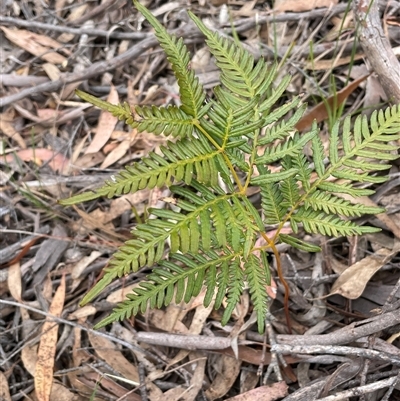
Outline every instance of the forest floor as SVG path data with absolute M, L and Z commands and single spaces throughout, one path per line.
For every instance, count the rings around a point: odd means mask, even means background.
M 387 183 L 375 185 L 376 194 L 359 202 L 386 207 L 386 213 L 358 220 L 383 229 L 380 233 L 359 237 L 319 238 L 323 252 L 316 254 L 287 249 L 282 252 L 283 273 L 289 284 L 292 335 L 288 330 L 283 309 L 284 290 L 275 271 L 271 272 L 278 289 L 272 304 L 268 335 L 260 335 L 251 319 L 252 306 L 246 291 L 227 326 L 221 326 L 221 311 L 203 307 L 204 291 L 189 303 L 154 310 L 96 332 L 90 328 L 113 309 L 149 270 L 145 269 L 115 281 L 89 305 L 81 308 L 78 303 L 97 280 L 118 246 L 130 238 L 130 231 L 145 216 L 147 208 L 161 204 L 169 189 L 142 190 L 113 199 L 101 199 L 72 207 L 62 207 L 56 201 L 99 186 L 119 170 L 158 149 L 168 139 L 148 133 L 141 133 L 78 98 L 74 92 L 77 88 L 114 103 L 157 105 L 179 104 L 179 95 L 174 76 L 150 29 L 130 1 L 2 0 L 0 11 L 0 401 L 37 400 L 67 401 L 90 400 L 164 401 L 247 400 L 400 400 L 400 253 L 400 162 L 394 160 Z M 371 57 L 359 43 L 351 2 L 335 0 L 279 0 L 273 1 L 213 0 L 148 1 L 144 3 L 169 30 L 179 28 L 193 55 L 191 64 L 207 91 L 219 83 L 219 72 L 205 46 L 204 38 L 188 27 L 187 8 L 225 35 L 237 36 L 252 54 L 280 64 L 280 77 L 291 71 L 293 77 L 284 97 L 288 100 L 301 93 L 309 111 L 301 131 L 314 119 L 320 121 L 322 139 L 327 143 L 332 123 L 349 115 L 367 114 L 391 104 L 391 91 L 381 86 L 380 75 L 371 69 Z M 394 54 L 400 55 L 400 1 L 380 1 L 380 24 Z M 327 112 L 326 104 L 337 106 Z M 272 344 L 279 353 L 269 352 Z

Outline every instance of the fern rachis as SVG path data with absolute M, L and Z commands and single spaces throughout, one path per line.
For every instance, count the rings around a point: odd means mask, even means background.
M 146 267 L 153 269 L 143 283 L 104 320 L 96 324 L 96 328 L 143 311 L 149 306 L 159 308 L 172 302 L 188 301 L 199 294 L 203 285 L 207 287 L 205 298 L 207 306 L 215 296 L 215 308 L 220 308 L 225 297 L 226 306 L 221 323 L 227 323 L 247 281 L 257 319 L 259 332 L 263 331 L 268 302 L 265 286 L 271 283 L 267 252 L 272 252 L 276 258 L 278 274 L 286 289 L 285 304 L 287 316 L 288 287 L 282 275 L 277 244 L 282 242 L 305 251 L 316 252 L 319 248 L 296 237 L 298 230 L 326 235 L 352 235 L 378 231 L 372 227 L 359 226 L 349 219 L 368 213 L 379 213 L 383 209 L 351 204 L 337 196 L 342 193 L 354 196 L 369 195 L 373 190 L 357 187 L 358 182 L 379 183 L 387 178 L 380 172 L 390 167 L 389 161 L 395 159 L 397 147 L 390 142 L 400 138 L 400 105 L 373 113 L 370 119 L 358 116 L 352 129 L 350 117 L 342 125 L 336 124 L 331 133 L 329 148 L 325 153 L 316 124 L 307 133 L 300 135 L 294 130 L 305 109 L 298 98 L 279 106 L 275 106 L 290 83 L 290 76 L 285 77 L 275 88 L 272 84 L 277 74 L 276 66 L 269 67 L 264 60 L 254 61 L 253 57 L 239 46 L 211 31 L 194 15 L 190 16 L 205 36 L 207 44 L 221 71 L 221 86 L 215 87 L 213 99 L 207 99 L 205 91 L 189 66 L 190 56 L 182 40 L 169 35 L 155 17 L 136 0 L 135 4 L 151 25 L 172 66 L 180 90 L 181 106 L 160 107 L 136 106 L 134 115 L 128 104 L 112 105 L 78 90 L 79 97 L 109 112 L 139 131 L 150 131 L 158 135 L 172 135 L 174 139 L 161 148 L 161 154 L 151 153 L 139 162 L 127 167 L 97 191 L 78 195 L 60 202 L 65 205 L 134 192 L 140 189 L 167 186 L 171 189 L 173 208 L 149 210 L 150 218 L 132 231 L 133 237 L 118 250 L 105 270 L 103 277 L 85 297 L 82 305 L 92 300 L 114 279 Z M 250 186 L 260 187 L 261 211 L 257 210 L 245 194 Z M 276 224 L 275 234 L 269 238 L 265 231 L 265 224 Z M 311 142 L 312 160 L 306 158 L 302 148 Z M 294 234 L 283 234 L 282 229 L 288 222 Z M 267 244 L 260 248 L 255 245 L 261 236 Z M 268 166 L 274 163 L 282 167 L 273 173 Z M 342 181 L 331 182 L 332 177 Z

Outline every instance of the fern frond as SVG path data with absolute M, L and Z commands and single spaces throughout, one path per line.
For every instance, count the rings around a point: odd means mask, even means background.
M 278 183 L 269 183 L 262 186 L 261 189 L 261 204 L 264 215 L 265 223 L 268 224 L 278 224 L 281 222 L 287 211 L 287 208 L 284 203 L 284 198 L 281 191 Z
M 141 120 L 135 121 L 130 125 L 134 128 L 137 128 L 139 132 L 147 131 L 158 135 L 162 134 L 166 136 L 170 135 L 181 138 L 192 135 L 193 129 L 193 124 L 194 122 L 192 117 L 187 115 L 182 109 L 175 106 L 161 107 L 157 107 L 153 106 L 149 107 L 142 107 L 136 106 L 135 111 L 141 118 Z
M 181 107 L 184 112 L 196 119 L 200 118 L 201 114 L 201 110 L 205 99 L 205 93 L 203 88 L 193 71 L 189 68 L 190 59 L 190 55 L 184 43 L 182 38 L 177 39 L 175 36 L 169 34 L 166 30 L 159 22 L 144 6 L 140 4 L 138 0 L 133 0 L 136 7 L 140 11 L 155 30 L 155 34 L 171 65 L 178 83 L 180 91 L 180 98 L 182 105 Z
M 96 329 L 107 325 L 111 322 L 126 319 L 140 312 L 144 313 L 148 306 L 161 308 L 164 305 L 168 305 L 172 300 L 176 288 L 175 298 L 175 302 L 178 303 L 183 299 L 188 303 L 193 296 L 198 295 L 203 284 L 204 277 L 214 273 L 220 266 L 229 264 L 238 256 L 226 250 L 224 254 L 217 254 L 216 252 L 210 251 L 202 255 L 195 255 L 188 253 L 186 255 L 176 254 L 171 254 L 169 260 L 163 260 L 158 268 L 153 269 L 152 273 L 147 276 L 145 281 L 141 282 L 139 287 L 133 289 L 133 293 L 127 295 L 128 300 L 121 303 L 114 309 L 110 316 L 98 323 L 95 327 Z M 214 293 L 215 287 L 209 291 Z M 206 282 L 210 283 L 210 280 L 206 278 Z M 226 285 L 229 284 L 224 280 Z
M 135 123 L 133 114 L 128 103 L 119 104 L 115 105 L 106 101 L 100 99 L 85 92 L 76 89 L 75 94 L 82 99 L 94 105 L 103 110 L 107 111 L 120 120 L 125 122 L 126 124 L 131 125 Z
M 314 187 L 316 187 L 321 190 L 336 193 L 341 193 L 348 194 L 354 197 L 363 196 L 368 196 L 372 195 L 375 191 L 367 189 L 358 188 L 354 187 L 351 183 L 347 184 L 342 183 L 326 182 L 317 182 Z
M 267 116 L 270 112 L 270 108 L 280 99 L 290 83 L 291 79 L 291 75 L 285 75 L 279 83 L 276 88 L 274 88 L 266 99 L 262 102 L 261 102 L 259 110 L 262 114 L 263 116 Z
M 269 275 L 268 271 L 269 267 L 268 265 L 264 266 L 260 259 L 254 255 L 250 255 L 244 265 L 245 274 L 249 285 L 250 296 L 253 303 L 257 318 L 258 331 L 263 332 L 265 323 L 266 315 L 268 308 L 268 300 L 269 300 L 266 289 L 267 285 L 270 285 Z
M 311 208 L 316 211 L 323 211 L 327 214 L 336 214 L 348 217 L 359 217 L 365 214 L 378 214 L 384 212 L 384 208 L 375 207 L 371 207 L 360 204 L 354 204 L 344 199 L 338 197 L 332 194 L 319 191 L 315 191 L 312 195 L 305 199 L 304 203 L 306 208 Z
M 76 196 L 60 203 L 71 204 L 104 196 L 112 197 L 143 189 L 168 186 L 172 194 L 165 200 L 171 207 L 150 209 L 149 219 L 133 228 L 132 237 L 114 255 L 100 280 L 84 298 L 82 304 L 90 301 L 115 279 L 145 266 L 152 269 L 147 277 L 110 316 L 95 327 L 100 327 L 154 307 L 161 308 L 174 300 L 188 302 L 200 293 L 203 285 L 207 286 L 204 303 L 207 307 L 215 299 L 215 308 L 225 307 L 221 323 L 227 324 L 247 282 L 256 314 L 259 332 L 263 332 L 268 303 L 266 287 L 270 282 L 269 265 L 264 247 L 256 246 L 257 240 L 265 233 L 265 224 L 275 224 L 276 234 L 266 241 L 276 256 L 276 245 L 279 241 L 306 252 L 316 252 L 320 248 L 297 238 L 296 234 L 302 226 L 306 232 L 332 236 L 357 235 L 379 231 L 375 228 L 361 226 L 350 218 L 383 212 L 381 208 L 353 204 L 341 198 L 341 194 L 360 196 L 375 193 L 372 185 L 387 180 L 384 172 L 398 156 L 398 145 L 390 141 L 400 139 L 400 104 L 372 114 L 370 118 L 358 116 L 353 125 L 350 117 L 333 127 L 328 147 L 321 141 L 315 122 L 309 132 L 300 135 L 295 128 L 306 108 L 299 97 L 278 107 L 274 106 L 287 89 L 291 76 L 285 76 L 276 86 L 277 66 L 268 67 L 263 58 L 256 62 L 253 56 L 239 45 L 208 29 L 202 21 L 190 13 L 191 17 L 202 32 L 221 72 L 221 85 L 214 89 L 214 97 L 206 100 L 203 88 L 189 67 L 190 57 L 182 39 L 172 37 L 138 0 L 133 0 L 136 6 L 154 28 L 155 34 L 166 54 L 178 81 L 182 107 L 135 107 L 134 114 L 127 104 L 113 105 L 78 91 L 81 98 L 109 112 L 138 130 L 177 137 L 178 141 L 171 141 L 114 176 L 96 191 Z M 261 214 L 249 199 L 249 185 L 259 186 L 261 195 Z M 290 224 L 293 235 L 282 234 L 282 229 Z M 311 144 L 312 156 L 302 150 Z M 278 164 L 280 171 L 272 173 Z
M 284 179 L 281 184 L 281 191 L 284 198 L 284 206 L 288 208 L 292 208 L 296 206 L 296 205 L 300 199 L 300 190 L 297 184 L 296 178 L 292 177 L 287 177 L 289 178 Z M 297 172 L 299 171 L 295 169 L 293 169 Z
M 297 168 L 292 168 L 288 169 L 282 169 L 281 171 L 277 172 L 264 174 L 251 179 L 251 184 L 256 185 L 262 185 L 268 183 L 279 182 L 295 176 L 298 172 Z
M 210 31 L 200 19 L 196 17 L 193 13 L 189 12 L 191 18 L 206 37 L 206 42 L 210 50 L 215 57 L 217 66 L 221 69 L 221 74 L 220 79 L 222 84 L 233 93 L 242 97 L 251 99 L 255 96 L 264 94 L 268 89 L 275 75 L 275 71 L 268 68 L 265 62 L 262 58 L 255 64 L 254 58 L 251 54 L 227 39 L 221 37 L 218 33 Z
M 320 252 L 321 248 L 320 247 L 306 242 L 298 238 L 294 237 L 290 235 L 283 234 L 279 234 L 279 238 L 282 242 L 294 247 L 294 248 L 307 252 Z
M 240 265 L 240 257 L 232 259 L 224 272 L 224 275 L 220 274 L 218 278 L 219 284 L 219 288 L 226 289 L 226 305 L 223 315 L 221 319 L 221 324 L 225 326 L 228 322 L 236 306 L 240 300 L 240 297 L 243 291 L 244 285 L 244 273 Z M 221 298 L 225 295 L 222 291 L 218 291 L 217 300 Z
M 269 164 L 288 156 L 294 156 L 303 150 L 304 146 L 318 133 L 318 130 L 316 124 L 314 124 L 311 131 L 307 133 L 300 136 L 297 132 L 293 137 L 293 138 L 283 143 L 279 143 L 277 147 L 270 147 L 266 148 L 264 154 L 256 158 L 256 164 Z
M 313 154 L 314 168 L 319 178 L 323 176 L 325 171 L 324 160 L 324 149 L 321 138 L 320 139 L 319 135 L 315 135 L 312 139 L 312 148 Z
M 307 192 L 310 190 L 311 184 L 311 176 L 312 170 L 304 154 L 302 153 L 298 153 L 295 157 L 291 158 L 291 161 L 294 167 L 298 169 L 298 173 L 297 177 L 300 182 L 303 189 Z
M 302 208 L 290 218 L 297 223 L 302 224 L 306 232 L 311 233 L 318 233 L 323 235 L 336 236 L 345 236 L 360 235 L 368 233 L 372 233 L 380 231 L 379 229 L 372 227 L 360 226 L 350 221 L 345 221 L 334 215 L 330 215 L 309 209 Z
M 291 118 L 290 117 L 287 121 L 283 121 L 278 124 L 269 127 L 265 130 L 265 134 L 258 140 L 258 144 L 261 146 L 269 144 L 276 140 L 283 139 L 295 131 L 295 126 L 302 116 L 307 106 L 303 105 L 298 108 Z M 288 113 L 292 109 L 298 106 L 300 99 L 298 98 L 294 98 L 296 99 L 278 108 L 272 112 L 265 118 L 264 123 L 265 125 L 270 124 L 275 122 L 284 115 Z
M 177 195 L 183 197 L 185 201 L 177 200 L 176 205 L 184 210 L 188 210 L 188 214 L 162 209 L 149 209 L 150 214 L 158 218 L 149 219 L 145 224 L 140 224 L 132 231 L 133 239 L 127 241 L 114 255 L 110 262 L 105 274 L 104 279 L 120 277 L 146 265 L 151 266 L 162 259 L 164 253 L 166 240 L 170 239 L 171 253 L 181 252 L 198 251 L 200 244 L 199 239 L 201 239 L 201 248 L 209 252 L 212 242 L 222 248 L 232 241 L 232 237 L 239 235 L 244 236 L 244 232 L 255 232 L 257 228 L 249 218 L 235 218 L 242 213 L 243 209 L 239 209 L 236 202 L 231 202 L 232 198 L 239 195 L 231 194 L 226 194 L 220 189 L 218 195 L 198 183 L 192 181 L 192 186 L 200 192 L 201 196 L 185 188 L 172 186 L 171 191 Z M 239 242 L 243 240 L 239 237 Z
M 60 201 L 62 205 L 70 205 L 96 199 L 100 197 L 106 197 L 110 198 L 124 194 L 137 192 L 135 191 L 146 188 L 151 189 L 155 187 L 170 186 L 172 182 L 177 183 L 183 180 L 188 186 L 193 178 L 202 183 L 208 184 L 212 186 L 217 185 L 218 177 L 218 172 L 223 161 L 218 151 L 213 151 L 208 143 L 200 141 L 197 139 L 185 139 L 174 143 L 169 141 L 166 147 L 161 145 L 160 149 L 162 156 L 154 152 L 150 152 L 147 157 L 143 158 L 140 163 L 135 163 L 129 166 L 106 182 L 103 186 L 92 193 L 86 193 L 79 195 Z

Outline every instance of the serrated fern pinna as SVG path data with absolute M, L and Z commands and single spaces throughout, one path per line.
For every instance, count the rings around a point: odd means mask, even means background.
M 390 168 L 388 161 L 397 158 L 398 147 L 391 142 L 400 138 L 400 105 L 373 113 L 370 119 L 358 116 L 352 128 L 350 117 L 345 120 L 341 129 L 337 123 L 331 133 L 329 148 L 326 152 L 315 124 L 309 132 L 300 135 L 294 128 L 305 110 L 298 97 L 279 107 L 275 106 L 289 84 L 290 76 L 286 77 L 276 86 L 277 67 L 268 66 L 262 58 L 258 62 L 240 46 L 210 30 L 193 13 L 188 14 L 205 36 L 207 45 L 221 71 L 221 85 L 215 88 L 212 99 L 206 97 L 204 89 L 190 67 L 190 56 L 182 40 L 170 35 L 146 8 L 134 0 L 135 5 L 151 25 L 171 65 L 179 86 L 182 106 L 154 107 L 135 107 L 134 114 L 128 104 L 113 105 L 82 92 L 77 92 L 80 97 L 113 114 L 140 132 L 145 131 L 175 137 L 158 153 L 151 153 L 139 162 L 129 166 L 97 191 L 75 196 L 60 203 L 68 205 L 101 197 L 112 197 L 146 188 L 168 186 L 173 194 L 173 209 L 150 209 L 151 218 L 133 230 L 132 237 L 115 254 L 101 279 L 85 297 L 81 304 L 87 304 L 115 279 L 144 267 L 153 267 L 152 272 L 98 327 L 130 317 L 140 311 L 169 304 L 172 300 L 188 302 L 206 286 L 204 304 L 209 305 L 215 298 L 215 308 L 220 308 L 224 299 L 226 304 L 221 323 L 226 324 L 247 282 L 257 317 L 259 331 L 263 332 L 268 304 L 266 288 L 270 283 L 270 272 L 266 253 L 271 250 L 279 260 L 276 245 L 281 242 L 306 251 L 318 251 L 318 247 L 308 244 L 296 237 L 298 230 L 325 235 L 356 235 L 374 232 L 376 228 L 357 225 L 349 219 L 366 213 L 379 214 L 383 209 L 355 204 L 341 198 L 340 193 L 354 196 L 369 195 L 375 192 L 358 183 L 379 183 L 388 179 L 380 171 Z M 250 186 L 260 187 L 261 212 L 247 199 Z M 303 154 L 304 146 L 311 141 L 312 161 Z M 264 231 L 267 224 L 276 226 L 275 234 L 270 238 Z M 267 245 L 257 247 L 256 242 L 262 235 Z M 293 235 L 281 232 L 285 225 L 290 225 Z M 272 172 L 271 165 L 280 167 Z

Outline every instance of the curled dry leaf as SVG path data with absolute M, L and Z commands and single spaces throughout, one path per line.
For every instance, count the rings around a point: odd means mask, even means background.
M 21 150 L 14 153 L 10 153 L 5 155 L 0 155 L 0 163 L 6 164 L 10 164 L 12 168 L 12 166 L 19 164 L 17 158 L 23 161 L 27 162 L 32 161 L 39 165 L 45 162 L 49 162 L 48 164 L 53 171 L 57 171 L 65 175 L 68 171 L 70 162 L 65 156 L 50 149 L 40 148 L 33 149 L 31 148 Z
M 98 336 L 88 331 L 89 340 L 92 346 L 95 350 L 97 355 L 106 362 L 110 366 L 118 372 L 125 378 L 135 382 L 139 382 L 139 375 L 136 366 L 135 366 L 125 358 L 119 350 L 117 350 L 112 342 L 104 337 Z
M 340 91 L 321 102 L 313 108 L 300 119 L 296 125 L 296 130 L 303 131 L 310 127 L 315 120 L 318 123 L 328 118 L 329 114 L 328 106 L 330 110 L 339 108 L 339 107 L 347 98 L 360 84 L 362 82 L 369 77 L 370 74 L 368 74 L 352 82 Z
M 10 394 L 7 380 L 5 375 L 0 370 L 0 400 L 5 401 L 10 401 L 12 400 Z
M 80 397 L 74 392 L 71 391 L 64 385 L 54 382 L 50 396 L 50 401 L 80 401 Z
M 279 399 L 288 395 L 288 388 L 287 384 L 283 381 L 272 384 L 271 386 L 262 386 L 254 389 L 247 392 L 228 399 L 227 401 L 274 401 Z
M 22 298 L 22 289 L 21 274 L 20 263 L 16 262 L 9 267 L 8 276 L 8 287 L 10 292 L 12 296 L 16 301 L 21 302 Z
M 43 325 L 41 338 L 38 350 L 38 357 L 36 365 L 34 380 L 36 395 L 39 401 L 49 401 L 53 382 L 53 372 L 58 333 L 58 324 L 48 317 Z M 60 285 L 56 291 L 49 309 L 49 315 L 60 317 L 63 309 L 65 299 L 66 283 L 65 276 L 63 274 Z
M 96 133 L 92 141 L 86 150 L 85 154 L 94 153 L 100 151 L 110 138 L 113 131 L 118 120 L 118 118 L 113 116 L 110 112 L 106 111 L 101 111 L 101 112 L 96 130 Z M 112 84 L 110 91 L 107 101 L 113 104 L 117 104 L 119 100 L 118 93 L 114 86 Z
M 62 48 L 62 45 L 48 36 L 33 33 L 26 30 L 10 29 L 4 27 L 0 27 L 3 31 L 8 39 L 12 42 L 26 51 L 50 63 L 59 64 L 66 64 L 67 60 L 65 57 L 55 52 L 54 49 Z
M 123 157 L 127 152 L 130 147 L 132 141 L 128 140 L 124 140 L 115 148 L 108 154 L 100 167 L 102 169 L 103 169 L 107 168 L 115 163 Z
M 216 369 L 218 372 L 206 393 L 207 398 L 211 400 L 217 399 L 225 395 L 231 388 L 236 379 L 240 372 L 240 369 L 242 362 L 241 360 L 234 359 L 228 356 L 224 355 L 217 362 L 218 366 Z
M 393 251 L 386 248 L 382 248 L 373 255 L 368 256 L 357 262 L 343 272 L 333 285 L 329 295 L 339 294 L 348 299 L 356 299 L 360 297 L 370 279 L 379 269 L 393 258 L 400 250 L 400 242 L 396 242 Z
M 0 132 L 4 133 L 5 135 L 15 141 L 22 149 L 26 149 L 27 146 L 24 139 L 22 137 L 19 132 L 16 131 L 12 123 L 14 118 L 15 112 L 13 108 L 9 108 L 9 109 L 5 111 L 6 112 L 0 114 Z
M 339 0 L 280 0 L 276 0 L 274 3 L 274 11 L 285 12 L 285 11 L 298 12 L 302 12 L 312 10 L 316 8 L 331 7 L 337 4 Z

